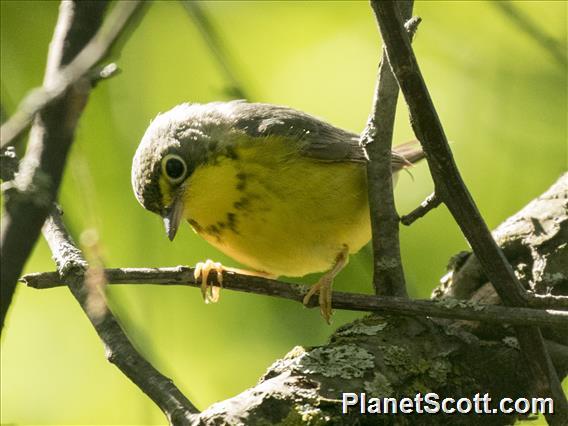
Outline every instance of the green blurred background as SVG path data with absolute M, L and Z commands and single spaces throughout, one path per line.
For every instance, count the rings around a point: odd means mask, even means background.
M 490 2 L 417 2 L 414 13 L 424 18 L 414 44 L 422 70 L 466 182 L 489 226 L 493 228 L 549 186 L 567 167 L 567 68 Z M 99 85 L 93 92 L 79 125 L 76 140 L 68 163 L 60 196 L 67 223 L 77 238 L 84 229 L 97 228 L 107 267 L 175 266 L 212 258 L 230 266 L 236 264 L 202 241 L 185 225 L 173 244 L 166 239 L 159 218 L 143 210 L 134 199 L 129 181 L 132 154 L 152 117 L 184 101 L 201 102 L 230 99 L 230 86 L 193 21 L 177 1 L 155 1 L 116 59 L 123 73 Z M 218 2 L 200 3 L 221 35 L 243 89 L 255 100 L 291 106 L 323 118 L 338 126 L 359 132 L 364 126 L 371 104 L 381 42 L 368 2 Z M 326 325 L 316 310 L 307 310 L 297 303 L 224 291 L 218 304 L 205 306 L 197 289 L 135 285 L 108 288 L 108 297 L 114 312 L 140 351 L 200 408 L 236 394 L 254 384 L 272 362 L 296 345 L 321 345 L 336 327 L 361 315 L 336 311 L 332 327 Z M 166 424 L 165 418 L 150 400 L 105 360 L 103 348 L 91 326 L 66 288 L 40 291 L 19 287 L 1 340 L 1 423 L 34 424 Z M 58 2 L 1 1 L 1 103 L 10 115 L 28 90 L 41 84 L 48 45 L 57 16 Z M 427 297 L 442 275 L 449 257 L 468 245 L 443 206 L 409 228 L 401 229 L 403 258 L 410 291 L 413 297 Z M 566 2 L 520 2 L 513 5 L 558 43 L 560 50 L 566 52 Z M 411 211 L 433 188 L 424 163 L 413 169 L 412 177 L 402 174 L 395 192 L 400 213 Z M 354 258 L 336 281 L 336 290 L 370 292 L 370 256 L 368 248 Z M 40 241 L 26 267 L 26 272 L 54 270 L 47 245 Z M 399 102 L 395 144 L 413 138 L 404 103 Z M 312 276 L 299 281 L 311 283 L 318 277 Z

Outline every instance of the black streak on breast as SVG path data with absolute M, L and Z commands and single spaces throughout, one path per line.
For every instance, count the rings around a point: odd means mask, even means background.
M 191 219 L 188 219 L 188 223 L 193 227 L 196 232 L 201 233 L 203 232 L 203 228 L 198 222 L 193 219 L 189 218 Z

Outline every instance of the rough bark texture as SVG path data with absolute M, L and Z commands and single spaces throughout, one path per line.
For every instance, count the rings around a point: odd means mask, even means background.
M 546 192 L 534 200 L 519 212 L 502 223 L 492 234 L 503 250 L 523 286 L 539 295 L 568 296 L 568 174 L 565 174 Z M 441 281 L 441 285 L 434 290 L 433 299 L 451 298 L 466 299 L 481 303 L 501 304 L 500 298 L 485 275 L 477 257 L 470 252 L 463 252 L 456 255 L 450 262 L 448 273 Z M 461 322 L 459 326 L 464 326 L 488 336 L 501 335 L 512 332 L 507 328 L 477 323 Z M 545 336 L 568 346 L 568 325 L 563 331 L 542 329 Z
M 200 414 L 194 423 L 199 425 L 226 424 L 430 424 L 481 424 L 479 415 L 446 417 L 442 415 L 361 415 L 358 410 L 342 415 L 341 392 L 364 392 L 374 397 L 388 396 L 411 397 L 418 392 L 436 392 L 442 397 L 471 397 L 477 393 L 489 393 L 494 401 L 502 397 L 529 397 L 530 379 L 526 364 L 511 330 L 492 326 L 492 332 L 466 322 L 435 321 L 430 319 L 370 316 L 338 329 L 327 345 L 311 348 L 297 347 L 272 365 L 256 386 L 228 400 L 214 404 Z M 568 175 L 565 175 L 548 191 L 495 230 L 494 235 L 525 284 L 539 293 L 568 294 L 566 257 L 568 224 L 567 201 Z M 456 296 L 475 299 L 488 284 L 473 254 L 461 253 L 433 297 Z M 551 339 L 545 343 L 561 379 L 568 374 L 568 347 L 566 343 L 568 332 L 568 326 L 565 331 L 545 332 Z M 493 415 L 483 418 L 483 424 L 511 424 L 516 419 L 511 416 Z
M 367 172 L 368 194 L 372 235 L 373 261 L 373 286 L 377 295 L 390 296 L 408 297 L 401 258 L 399 235 L 399 219 L 394 200 L 391 158 L 392 139 L 399 89 L 397 82 L 389 65 L 385 48 L 383 47 L 378 73 L 372 108 L 366 127 L 361 136 L 361 143 L 364 147 L 368 157 Z M 405 21 L 412 16 L 413 0 L 398 2 L 400 12 Z

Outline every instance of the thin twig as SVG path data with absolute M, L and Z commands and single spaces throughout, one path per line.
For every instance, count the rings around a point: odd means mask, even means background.
M 7 181 L 13 180 L 18 169 L 19 160 L 18 160 L 14 146 L 8 146 L 5 148 L 0 149 L 0 179 L 7 182 Z M 89 80 L 93 88 L 100 82 L 115 76 L 121 72 L 116 63 L 110 63 L 104 66 L 96 68 L 89 73 Z M 3 105 L 0 104 L 0 108 L 1 116 L 0 121 L 2 125 L 7 119 Z M 24 134 L 19 134 L 18 141 L 23 135 Z M 19 144 L 16 140 L 15 145 Z
M 407 293 L 400 252 L 399 229 L 399 219 L 394 202 L 393 189 L 391 154 L 393 129 L 399 90 L 398 85 L 389 65 L 386 53 L 383 46 L 374 95 L 372 109 L 366 126 L 361 136 L 361 144 L 365 149 L 368 157 L 367 170 L 368 194 L 372 235 L 373 261 L 373 284 L 376 295 L 407 297 Z M 399 7 L 405 19 L 411 17 L 413 0 L 406 0 L 399 3 Z M 374 9 L 375 4 L 373 0 L 372 4 Z
M 438 197 L 437 197 L 436 193 L 432 193 L 415 209 L 408 214 L 401 217 L 401 223 L 406 226 L 409 226 L 417 220 L 424 216 L 430 211 L 434 209 L 440 205 L 443 201 Z
M 103 25 L 102 21 L 107 2 L 66 1 L 61 3 L 59 17 L 50 46 L 44 80 L 44 88 L 34 91 L 26 97 L 19 110 L 1 128 L 2 147 L 14 140 L 26 128 L 33 116 L 37 113 L 37 118 L 31 130 L 27 151 L 14 180 L 5 186 L 5 197 L 0 246 L 2 265 L 1 271 L 0 328 L 3 328 L 4 320 L 24 264 L 37 240 L 43 224 L 57 196 L 68 152 L 72 143 L 76 126 L 88 98 L 91 81 L 82 78 L 94 65 L 100 61 L 132 21 L 140 2 L 123 2 L 116 5 Z
M 221 36 L 217 30 L 200 2 L 188 0 L 181 0 L 182 5 L 195 24 L 212 54 L 230 85 L 226 90 L 230 96 L 239 99 L 244 99 L 251 100 L 250 95 L 243 87 L 234 70 L 236 68 L 229 53 L 226 48 Z
M 138 0 L 119 2 L 89 43 L 84 48 L 70 63 L 61 69 L 57 75 L 50 79 L 50 84 L 45 84 L 44 87 L 33 89 L 24 99 L 16 112 L 1 128 L 0 146 L 4 147 L 8 145 L 27 128 L 36 114 L 59 98 L 72 86 L 76 83 L 98 63 L 107 54 L 131 21 L 143 3 Z
M 410 300 L 401 297 L 377 296 L 349 293 L 333 292 L 333 306 L 337 309 L 417 316 L 428 316 L 500 323 L 533 325 L 564 328 L 568 326 L 568 311 L 548 311 L 526 308 L 511 308 L 495 305 L 483 305 L 461 300 L 449 299 L 440 301 L 418 300 Z M 111 284 L 132 284 L 181 285 L 199 288 L 201 283 L 194 278 L 194 268 L 179 266 L 171 268 L 127 268 L 105 269 L 106 280 Z M 306 286 L 226 271 L 223 275 L 223 288 L 236 291 L 258 294 L 287 299 L 301 303 L 307 291 Z M 40 289 L 55 288 L 66 284 L 57 272 L 27 274 L 20 280 L 30 287 Z M 211 274 L 209 279 L 211 284 L 218 285 L 215 274 Z M 319 306 L 315 300 L 309 307 Z
M 386 46 L 390 63 L 409 108 L 411 116 L 411 122 L 417 137 L 423 145 L 437 193 L 445 203 L 472 247 L 488 278 L 495 287 L 504 305 L 525 307 L 528 303 L 526 293 L 515 276 L 511 267 L 493 238 L 462 179 L 454 160 L 445 134 L 424 81 L 409 40 L 403 27 L 394 2 L 384 1 L 378 4 L 377 12 L 381 33 Z M 568 420 L 568 403 L 544 344 L 540 330 L 535 327 L 515 327 L 517 336 L 533 379 L 535 394 L 542 397 L 553 397 L 555 402 L 555 415 L 546 415 L 549 423 L 565 424 Z
M 53 254 L 54 259 L 57 265 L 61 282 L 68 286 L 71 292 L 87 316 L 104 344 L 106 356 L 110 362 L 114 364 L 133 382 L 157 404 L 172 425 L 191 425 L 191 415 L 199 412 L 194 405 L 183 395 L 170 379 L 164 376 L 154 368 L 151 364 L 138 353 L 116 320 L 102 295 L 102 289 L 87 288 L 85 277 L 88 266 L 81 252 L 75 245 L 64 225 L 59 212 L 55 208 L 44 225 L 43 233 Z M 93 310 L 89 298 L 97 296 L 97 309 Z
M 116 63 L 111 63 L 94 69 L 89 72 L 89 81 L 91 82 L 91 86 L 94 87 L 100 82 L 106 80 L 119 74 L 121 71 Z

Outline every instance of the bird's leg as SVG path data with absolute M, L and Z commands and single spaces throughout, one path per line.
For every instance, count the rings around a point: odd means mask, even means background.
M 198 281 L 201 277 L 201 289 L 202 295 L 206 304 L 218 302 L 221 288 L 222 288 L 223 278 L 223 272 L 233 272 L 243 275 L 264 277 L 265 278 L 275 278 L 275 276 L 270 274 L 258 271 L 250 271 L 237 268 L 227 267 L 224 266 L 220 263 L 208 259 L 204 262 L 200 262 L 196 264 L 194 272 L 194 278 Z M 208 284 L 208 276 L 212 269 L 217 273 L 217 281 L 220 286 L 213 286 Z
M 337 256 L 333 265 L 332 269 L 328 271 L 321 277 L 317 283 L 313 285 L 303 299 L 303 304 L 308 305 L 310 298 L 317 292 L 319 292 L 319 298 L 320 312 L 327 323 L 330 324 L 330 321 L 332 313 L 332 306 L 331 302 L 332 298 L 332 286 L 334 279 L 347 264 L 349 255 L 349 250 L 347 245 L 343 245 L 342 249 Z

